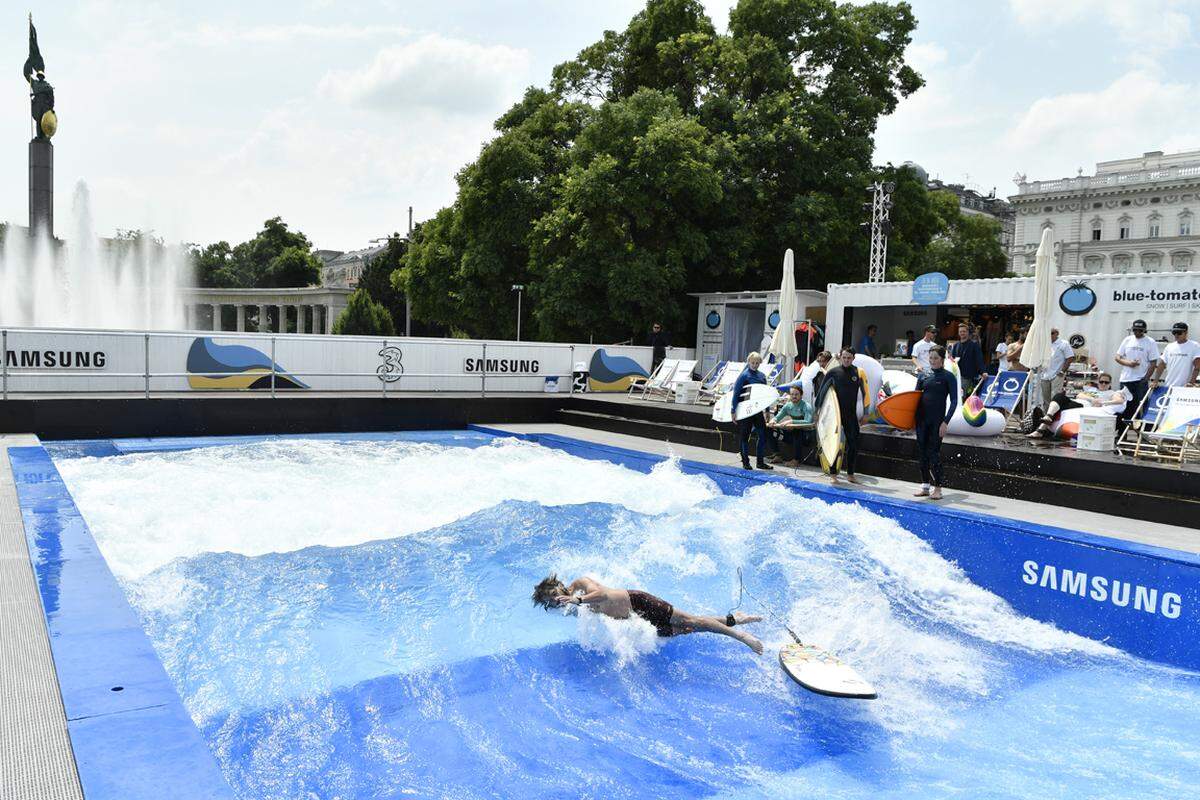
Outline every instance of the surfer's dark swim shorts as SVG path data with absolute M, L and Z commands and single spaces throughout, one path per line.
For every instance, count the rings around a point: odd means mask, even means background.
M 637 590 L 628 590 L 632 612 L 652 624 L 660 637 L 669 637 L 675 634 L 670 620 L 674 611 L 671 604 L 651 594 Z

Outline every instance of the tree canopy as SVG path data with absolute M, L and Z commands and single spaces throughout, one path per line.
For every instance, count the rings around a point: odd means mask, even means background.
M 361 288 L 351 294 L 347 306 L 334 323 L 332 333 L 336 335 L 356 335 L 389 336 L 395 333 L 391 316 L 383 305 L 373 301 L 367 291 Z
M 609 31 L 573 59 L 554 68 L 546 87 L 533 87 L 495 123 L 497 134 L 457 176 L 458 198 L 417 230 L 395 282 L 411 297 L 414 315 L 474 336 L 513 336 L 516 315 L 495 312 L 512 304 L 511 285 L 526 284 L 531 332 L 541 338 L 621 340 L 659 320 L 678 330 L 696 313 L 685 293 L 774 286 L 786 247 L 795 250 L 798 285 L 823 288 L 828 281 L 865 278 L 867 243 L 858 230 L 865 187 L 874 176 L 871 159 L 876 121 L 923 84 L 919 75 L 903 61 L 916 22 L 908 3 L 839 4 L 833 0 L 741 0 L 730 13 L 728 34 L 717 33 L 698 0 L 650 0 L 622 32 Z
M 289 230 L 288 225 L 279 217 L 273 217 L 265 222 L 262 230 L 251 239 L 232 247 L 224 241 L 192 249 L 197 284 L 202 287 L 256 288 L 304 287 L 319 284 L 321 274 L 321 263 L 311 252 L 311 244 L 302 232 Z

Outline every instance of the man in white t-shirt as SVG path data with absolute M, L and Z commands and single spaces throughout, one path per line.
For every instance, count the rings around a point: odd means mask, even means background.
M 998 371 L 1005 371 L 1009 369 L 1009 364 L 1007 358 L 1007 353 L 1009 348 L 1015 339 L 1012 333 L 1008 333 L 997 345 L 995 349 L 995 357 L 998 364 Z
M 1156 342 L 1146 335 L 1147 326 L 1144 320 L 1138 319 L 1131 326 L 1131 334 L 1123 340 L 1115 356 L 1115 362 L 1123 367 L 1118 381 L 1128 393 L 1131 399 L 1122 415 L 1123 419 L 1128 420 L 1139 408 L 1148 390 L 1148 372 L 1159 358 L 1159 350 Z
M 918 373 L 931 370 L 929 359 L 929 353 L 935 345 L 934 337 L 938 331 L 934 325 L 929 325 L 925 327 L 923 339 L 913 344 L 912 361 Z
M 1066 373 L 1074 356 L 1074 351 L 1068 343 L 1060 338 L 1060 331 L 1056 328 L 1052 328 L 1050 334 L 1051 341 L 1050 356 L 1040 381 L 1043 408 L 1047 407 L 1055 395 L 1062 391 Z
M 1155 366 L 1152 381 L 1157 386 L 1160 382 L 1160 377 L 1166 372 L 1160 383 L 1169 387 L 1195 384 L 1200 373 L 1200 342 L 1188 339 L 1188 325 L 1183 322 L 1178 322 L 1171 328 L 1174 340 L 1164 348 Z

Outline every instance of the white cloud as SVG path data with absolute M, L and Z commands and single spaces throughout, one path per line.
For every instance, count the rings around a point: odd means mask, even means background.
M 370 65 L 358 70 L 329 72 L 319 81 L 318 94 L 344 103 L 388 110 L 411 110 L 414 106 L 485 114 L 500 109 L 516 99 L 529 77 L 529 55 L 527 51 L 502 45 L 481 45 L 430 33 L 410 43 L 387 47 L 379 51 Z
M 303 39 L 320 40 L 357 40 L 381 37 L 398 37 L 410 33 L 406 27 L 389 25 L 327 25 L 293 24 L 287 25 L 235 27 L 222 27 L 211 25 L 204 25 L 192 32 L 183 34 L 179 37 L 184 42 L 210 46 L 249 43 L 273 44 L 288 43 Z
M 1033 33 L 1091 21 L 1100 21 L 1111 27 L 1121 41 L 1131 46 L 1128 57 L 1133 60 L 1151 59 L 1156 54 L 1188 44 L 1192 36 L 1192 16 L 1196 8 L 1195 3 L 1187 0 L 1091 0 L 1010 0 L 1010 6 L 1018 23 Z
M 1006 147 L 1022 161 L 1021 169 L 1028 172 L 1031 179 L 1051 179 L 1073 174 L 1079 166 L 1089 173 L 1096 161 L 1135 156 L 1150 150 L 1178 151 L 1200 147 L 1200 108 L 1193 102 L 1200 85 L 1166 82 L 1152 72 L 1136 70 L 1127 73 L 1097 91 L 1065 93 L 1036 99 L 1019 118 L 1006 141 Z

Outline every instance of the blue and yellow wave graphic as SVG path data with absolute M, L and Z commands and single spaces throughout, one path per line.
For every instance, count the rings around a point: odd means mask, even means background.
M 193 389 L 210 390 L 242 390 L 271 388 L 272 359 L 255 348 L 242 345 L 218 345 L 211 338 L 201 337 L 194 340 L 189 350 L 186 365 L 189 386 Z M 276 389 L 308 389 L 308 385 L 286 372 L 278 364 L 274 364 Z
M 592 392 L 619 391 L 627 391 L 635 377 L 649 378 L 648 374 L 643 367 L 634 360 L 628 357 L 608 355 L 603 349 L 597 349 L 592 356 L 589 367 L 588 388 Z

